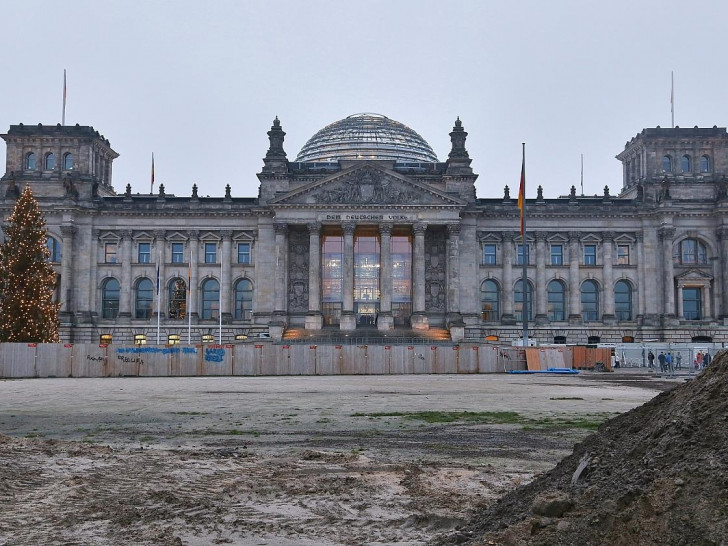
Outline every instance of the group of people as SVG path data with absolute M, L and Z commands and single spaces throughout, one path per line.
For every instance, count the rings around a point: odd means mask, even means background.
M 657 357 L 661 373 L 672 373 L 677 369 L 682 369 L 682 355 L 679 351 L 674 357 L 669 350 L 666 354 L 662 350 Z M 708 366 L 711 361 L 711 354 L 707 351 L 704 353 L 698 351 L 693 362 L 693 366 L 695 370 L 699 370 Z M 648 364 L 648 368 L 654 369 L 655 354 L 650 350 L 647 356 Z

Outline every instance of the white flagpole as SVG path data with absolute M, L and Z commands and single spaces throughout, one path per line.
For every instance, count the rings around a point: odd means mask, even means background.
M 672 128 L 675 128 L 674 115 L 674 71 L 671 71 L 671 118 Z
M 65 126 L 65 120 L 66 104 L 67 96 L 66 73 L 66 69 L 64 69 L 63 86 L 63 96 L 62 119 L 62 126 Z
M 160 327 L 161 305 L 161 295 L 160 284 L 161 280 L 160 277 L 161 257 L 162 259 L 161 245 L 158 250 L 157 273 L 157 332 L 157 345 L 161 344 L 160 343 Z
M 222 288 L 223 282 L 223 260 L 222 253 L 220 253 L 220 272 L 219 295 L 219 307 L 218 311 L 219 319 L 219 344 L 222 345 L 222 302 L 223 292 Z
M 191 245 L 190 248 L 190 261 L 188 265 L 188 274 L 187 295 L 186 310 L 188 321 L 188 345 L 191 345 L 191 310 L 190 306 L 191 300 Z

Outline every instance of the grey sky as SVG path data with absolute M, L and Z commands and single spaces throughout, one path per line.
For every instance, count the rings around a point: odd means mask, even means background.
M 621 187 L 621 166 L 614 157 L 642 127 L 670 126 L 670 70 L 675 70 L 675 123 L 681 126 L 726 126 L 728 114 L 725 31 L 728 3 L 721 1 L 388 1 L 185 1 L 109 2 L 69 0 L 62 2 L 4 2 L 0 9 L 4 53 L 0 60 L 0 131 L 18 123 L 60 123 L 63 68 L 68 70 L 67 124 L 94 125 L 121 155 L 114 163 L 114 185 L 118 193 L 130 182 L 134 192 L 149 192 L 151 153 L 155 154 L 157 183 L 164 183 L 167 193 L 187 196 L 196 182 L 202 195 L 221 196 L 229 182 L 234 196 L 257 196 L 257 179 L 268 144 L 266 133 L 277 114 L 287 134 L 285 146 L 290 161 L 319 128 L 356 112 L 377 112 L 410 126 L 428 141 L 442 161 L 449 152 L 449 133 L 458 115 L 469 134 L 467 145 L 478 178 L 478 197 L 501 197 L 504 184 L 517 188 L 522 140 L 527 144 L 528 197 L 535 197 L 536 185 L 543 185 L 546 198 L 567 194 L 571 185 L 579 186 L 581 152 L 585 158 L 585 194 L 601 194 L 606 184 L 615 195 Z

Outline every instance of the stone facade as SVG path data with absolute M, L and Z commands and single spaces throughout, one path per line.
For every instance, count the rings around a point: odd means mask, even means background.
M 504 342 L 521 336 L 523 315 L 522 259 L 527 258 L 529 335 L 543 343 L 619 342 L 625 339 L 685 342 L 695 339 L 728 342 L 728 135 L 724 128 L 646 129 L 629 141 L 617 157 L 625 167 L 620 195 L 577 196 L 574 187 L 567 197 L 547 199 L 541 194 L 527 201 L 527 250 L 523 252 L 517 203 L 506 188 L 504 197 L 477 198 L 464 129 L 458 118 L 451 133 L 452 148 L 446 162 L 417 162 L 364 158 L 305 162 L 289 161 L 284 150 L 284 132 L 277 118 L 271 128 L 257 197 L 199 197 L 194 187 L 189 198 L 166 194 L 161 186 L 158 194 L 116 193 L 111 183 L 112 163 L 119 156 L 93 127 L 13 126 L 3 137 L 7 144 L 7 166 L 0 183 L 0 209 L 6 218 L 22 188 L 31 184 L 46 216 L 58 276 L 63 340 L 73 342 L 156 343 L 159 322 L 160 342 L 233 341 L 258 334 L 280 338 L 286 330 L 430 329 L 447 327 L 454 340 L 496 336 Z M 157 267 L 160 280 L 160 306 L 156 297 Z

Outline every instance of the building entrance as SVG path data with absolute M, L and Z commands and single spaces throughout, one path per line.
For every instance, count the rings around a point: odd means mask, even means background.
M 379 305 L 375 303 L 356 303 L 355 308 L 356 322 L 358 327 L 372 327 L 376 326 L 376 320 L 379 309 Z

